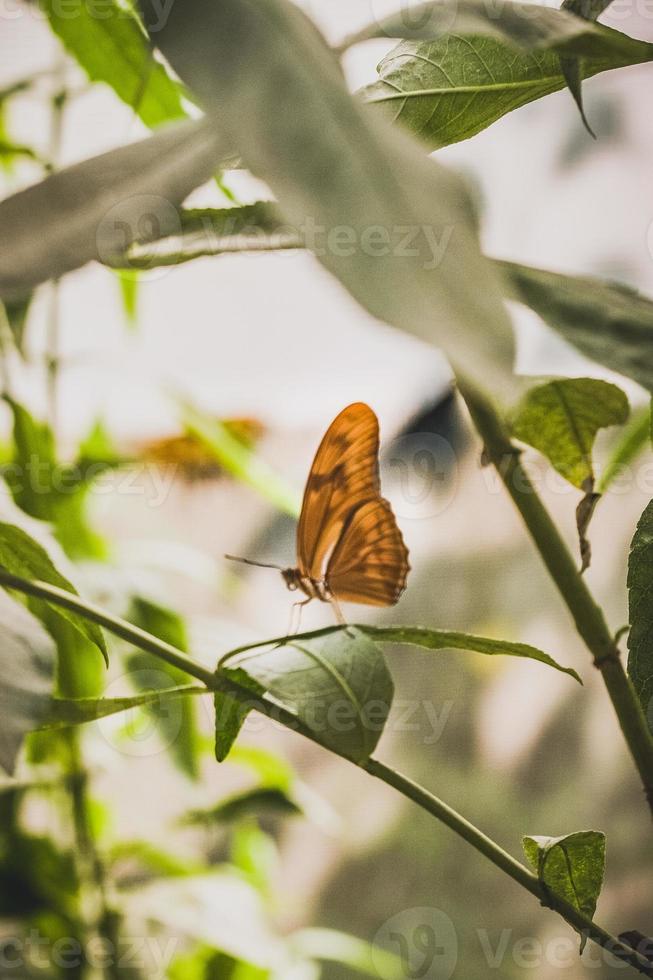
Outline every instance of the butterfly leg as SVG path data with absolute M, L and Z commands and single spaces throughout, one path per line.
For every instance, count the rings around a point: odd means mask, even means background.
M 301 624 L 301 615 L 303 607 L 312 601 L 312 597 L 295 602 L 292 606 L 291 609 L 290 621 L 287 635 L 291 636 L 298 632 Z M 297 621 L 295 626 L 295 612 L 297 609 Z
M 339 625 L 346 626 L 347 622 L 343 615 L 343 614 L 337 601 L 333 595 L 328 600 L 334 612 L 337 621 Z

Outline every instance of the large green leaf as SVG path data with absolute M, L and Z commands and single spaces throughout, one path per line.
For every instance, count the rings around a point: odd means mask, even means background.
M 517 438 L 540 451 L 566 480 L 585 492 L 593 490 L 594 477 L 592 450 L 597 433 L 601 428 L 626 423 L 629 412 L 628 398 L 618 387 L 608 382 L 590 378 L 558 379 L 533 388 L 526 394 L 516 410 L 512 424 L 513 433 Z
M 629 613 L 630 630 L 628 638 L 629 655 L 628 662 L 628 671 L 648 719 L 649 727 L 653 730 L 653 501 L 651 501 L 642 514 L 631 544 L 628 569 Z
M 580 683 L 582 683 L 576 671 L 571 668 L 562 666 L 546 653 L 532 646 L 526 644 L 477 636 L 472 634 L 419 627 L 399 626 L 395 627 L 371 626 L 364 623 L 348 626 L 334 626 L 289 637 L 281 637 L 241 647 L 226 654 L 221 663 L 227 663 L 237 654 L 262 646 L 273 645 L 296 641 L 303 643 L 342 632 L 354 630 L 368 637 L 376 642 L 411 645 L 434 651 L 438 650 L 455 649 L 472 651 L 492 656 L 505 655 L 534 660 L 552 667 L 571 676 Z
M 590 919 L 593 918 L 603 881 L 605 866 L 605 835 L 597 831 L 582 831 L 559 837 L 527 836 L 523 838 L 524 853 L 546 889 L 563 899 Z M 587 936 L 581 935 L 581 951 L 584 946 Z
M 92 4 L 77 4 L 72 17 L 66 6 L 57 0 L 42 0 L 41 6 L 52 28 L 69 52 L 85 70 L 92 82 L 106 82 L 126 104 L 133 108 L 146 124 L 153 127 L 165 122 L 185 116 L 180 87 L 160 62 L 155 60 L 147 38 L 129 3 L 119 3 L 115 0 L 102 0 L 101 16 Z
M 566 83 L 558 53 L 560 48 L 519 53 L 513 46 L 491 37 L 461 34 L 454 32 L 429 42 L 406 41 L 394 48 L 379 65 L 380 79 L 363 90 L 362 95 L 367 102 L 384 108 L 391 117 L 401 122 L 433 149 L 466 139 L 478 133 L 509 112 L 563 88 Z M 653 59 L 653 44 L 632 39 L 618 32 L 593 25 L 599 36 L 581 46 L 586 51 L 581 68 L 583 77 L 587 78 L 610 69 L 647 62 Z
M 169 746 L 170 755 L 181 771 L 194 780 L 199 776 L 198 755 L 198 732 L 195 705 L 191 698 L 183 698 L 178 703 L 174 712 L 161 709 L 161 704 L 155 700 L 151 702 L 150 713 L 162 734 L 164 743 Z M 176 612 L 141 596 L 137 596 L 132 599 L 127 617 L 133 624 L 183 652 L 189 652 L 189 643 L 185 622 Z M 131 683 L 141 692 L 181 688 L 187 679 L 187 674 L 180 669 L 167 664 L 157 657 L 144 651 L 136 651 L 127 660 Z
M 0 765 L 9 773 L 13 773 L 16 757 L 25 735 L 39 727 L 49 712 L 53 694 L 55 663 L 55 649 L 52 640 L 34 618 L 22 607 L 3 596 L 0 601 L 2 623 L 0 627 Z
M 2 522 L 0 526 L 0 567 L 13 575 L 33 581 L 41 581 L 58 587 L 77 595 L 74 586 L 58 572 L 44 548 L 22 529 L 14 525 Z M 63 607 L 51 605 L 49 608 L 59 617 L 67 621 L 84 637 L 93 643 L 107 661 L 107 649 L 101 629 L 98 625 Z M 39 602 L 33 602 L 33 610 L 38 614 Z
M 57 278 L 93 260 L 111 261 L 112 257 L 122 255 L 132 242 L 175 232 L 179 226 L 177 207 L 196 187 L 208 181 L 219 166 L 224 154 L 225 141 L 211 121 L 181 122 L 157 132 L 148 138 L 64 169 L 0 203 L 0 299 L 20 300 L 35 286 L 49 279 Z
M 504 388 L 511 383 L 514 339 L 492 271 L 479 252 L 475 216 L 463 182 L 428 158 L 410 138 L 365 108 L 347 90 L 339 64 L 312 23 L 291 0 L 259 0 L 255 3 L 230 0 L 208 4 L 202 0 L 177 0 L 164 27 L 151 36 L 181 78 L 194 90 L 229 143 L 235 147 L 248 170 L 271 186 L 284 218 L 316 256 L 372 315 L 442 347 L 454 363 Z M 141 0 L 146 25 L 158 17 L 155 0 Z
M 373 751 L 383 730 L 393 696 L 393 685 L 383 655 L 377 645 L 358 628 L 351 627 L 347 629 L 306 638 L 290 637 L 268 650 L 245 652 L 222 660 L 219 670 L 228 677 L 238 680 L 233 670 L 243 672 L 283 706 L 292 711 L 300 722 L 316 735 L 321 744 L 358 763 L 365 761 Z
M 587 356 L 610 369 L 633 379 L 648 390 L 653 392 L 653 301 L 628 286 L 591 277 L 574 277 L 508 262 L 497 262 L 497 266 L 504 275 L 507 289 L 513 297 L 533 309 L 546 323 Z
M 217 689 L 214 695 L 215 723 L 215 757 L 218 762 L 223 762 L 228 756 L 252 708 L 253 703 L 241 700 L 228 690 L 226 686 L 223 690 Z M 229 672 L 229 678 L 237 683 L 246 690 L 250 691 L 254 697 L 259 697 L 265 693 L 265 688 L 256 682 L 245 670 L 238 668 L 232 668 Z

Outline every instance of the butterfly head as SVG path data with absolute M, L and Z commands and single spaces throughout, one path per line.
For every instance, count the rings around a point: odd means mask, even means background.
M 295 591 L 300 587 L 299 572 L 297 568 L 287 568 L 281 569 L 281 573 L 287 587 L 291 591 Z

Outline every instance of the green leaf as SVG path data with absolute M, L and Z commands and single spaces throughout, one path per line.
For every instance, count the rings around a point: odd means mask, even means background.
M 368 760 L 382 733 L 393 697 L 393 683 L 381 651 L 359 628 L 350 627 L 345 630 L 307 637 L 286 637 L 270 650 L 232 654 L 227 665 L 223 657 L 218 671 L 235 680 L 234 667 L 252 679 L 277 701 L 295 714 L 298 720 L 316 735 L 322 745 L 358 763 Z
M 16 349 L 23 357 L 25 353 L 24 344 L 28 316 L 34 294 L 29 294 L 20 301 L 4 303 L 4 311 L 13 339 Z
M 278 638 L 239 648 L 226 654 L 220 663 L 226 663 L 234 656 L 242 652 L 264 645 L 274 645 L 286 642 L 311 640 L 341 632 L 354 630 L 367 636 L 375 642 L 412 645 L 431 650 L 461 649 L 489 655 L 506 655 L 534 660 L 552 667 L 571 676 L 580 683 L 583 683 L 575 670 L 560 665 L 552 657 L 536 648 L 526 644 L 494 639 L 458 632 L 415 627 L 378 627 L 365 624 L 358 624 L 350 626 L 334 626 L 289 637 Z
M 178 207 L 192 190 L 209 180 L 225 154 L 225 141 L 210 119 L 179 123 L 163 129 L 148 138 L 61 170 L 35 185 L 0 202 L 0 298 L 11 301 L 22 299 L 37 285 L 49 279 L 55 279 L 94 260 L 109 262 L 116 256 L 122 256 L 132 242 L 175 232 L 179 226 Z
M 509 112 L 563 88 L 566 84 L 558 53 L 562 50 L 584 53 L 581 72 L 583 78 L 588 78 L 606 70 L 648 62 L 653 58 L 653 45 L 597 25 L 585 25 L 588 33 L 581 44 L 523 53 L 516 52 L 514 46 L 490 37 L 450 32 L 434 41 L 406 41 L 394 48 L 379 64 L 380 80 L 365 88 L 361 94 L 368 104 L 379 106 L 423 140 L 430 149 L 452 144 L 475 135 Z
M 120 269 L 116 270 L 116 274 L 120 291 L 123 309 L 127 326 L 131 329 L 135 329 L 138 319 L 138 310 L 139 280 L 137 271 L 133 270 L 133 265 L 131 270 L 124 270 Z
M 33 617 L 23 608 L 3 595 L 0 601 L 2 620 L 0 627 L 0 765 L 9 773 L 13 773 L 16 759 L 25 735 L 39 727 L 49 711 L 53 693 L 55 664 L 55 649 L 52 640 Z
M 628 661 L 628 671 L 648 720 L 649 727 L 653 732 L 653 603 L 651 599 L 653 592 L 653 500 L 644 511 L 640 519 L 631 544 L 628 568 L 629 615 L 630 629 L 628 637 L 629 656 Z
M 651 443 L 651 425 L 652 421 L 650 407 L 645 407 L 634 414 L 629 422 L 606 463 L 597 486 L 597 491 L 603 494 L 622 473 L 627 470 L 630 466 Z
M 626 423 L 629 412 L 628 398 L 618 387 L 607 382 L 589 378 L 558 379 L 533 388 L 525 396 L 515 411 L 512 424 L 513 433 L 520 440 L 535 448 L 545 456 L 556 470 L 574 486 L 586 492 L 593 489 L 594 476 L 592 452 L 596 435 L 601 428 Z
M 275 473 L 251 448 L 229 430 L 228 425 L 187 405 L 183 410 L 183 420 L 186 430 L 201 441 L 225 470 L 241 481 L 249 485 L 280 510 L 293 516 L 298 516 L 300 508 L 300 497 L 292 488 L 287 486 L 282 478 Z
M 134 243 L 124 255 L 116 257 L 115 264 L 134 270 L 178 265 L 202 257 L 249 251 L 263 251 L 304 247 L 304 242 L 298 232 L 288 227 L 275 204 L 259 200 L 253 204 L 223 208 L 185 209 L 179 212 L 180 226 L 178 232 L 167 237 L 159 237 L 148 243 Z
M 211 808 L 190 810 L 183 818 L 183 822 L 193 825 L 220 825 L 230 823 L 253 816 L 284 816 L 302 814 L 302 808 L 290 795 L 277 787 L 258 787 L 230 796 Z
M 572 56 L 561 57 L 561 67 L 568 86 L 576 102 L 588 132 L 594 136 L 585 115 L 583 106 L 582 87 L 582 63 L 580 57 Z M 573 13 L 578 19 L 591 22 L 595 21 L 612 0 L 563 0 L 560 13 Z
M 546 889 L 559 896 L 591 920 L 594 915 L 603 880 L 605 865 L 605 835 L 597 831 L 583 831 L 556 838 L 536 836 L 527 836 L 523 838 L 524 853 Z M 581 952 L 588 937 L 581 933 Z
M 285 220 L 321 262 L 373 316 L 443 348 L 453 363 L 497 386 L 511 385 L 514 350 L 512 331 L 490 266 L 480 255 L 475 215 L 464 182 L 432 160 L 400 130 L 371 112 L 348 92 L 338 61 L 313 24 L 291 0 L 259 0 L 255 3 L 188 1 L 172 5 L 165 26 L 151 35 L 178 75 L 196 92 L 217 127 L 238 150 L 245 167 L 270 186 Z M 141 0 L 146 25 L 157 19 L 156 0 Z M 284 112 L 279 111 L 279 92 L 283 92 Z
M 183 698 L 179 703 L 177 712 L 161 711 L 161 703 L 151 702 L 151 714 L 162 733 L 164 744 L 169 746 L 171 757 L 183 773 L 193 780 L 199 777 L 198 754 L 198 742 L 199 738 L 195 705 L 191 698 Z M 127 617 L 130 622 L 181 651 L 188 652 L 189 646 L 186 625 L 183 619 L 174 611 L 137 595 L 132 599 Z M 138 651 L 127 658 L 131 681 L 139 691 L 181 689 L 189 676 L 185 672 L 144 651 Z
M 82 4 L 75 8 L 73 16 L 58 0 L 43 0 L 42 7 L 52 28 L 69 52 L 83 68 L 92 82 L 105 82 L 112 87 L 120 99 L 133 108 L 147 126 L 153 127 L 185 116 L 180 85 L 171 78 L 163 65 L 155 59 L 147 38 L 130 5 L 112 0 L 102 0 L 100 13 L 93 8 L 93 4 Z
M 113 698 L 54 698 L 51 703 L 49 713 L 39 727 L 43 729 L 55 729 L 85 724 L 108 716 L 143 707 L 153 707 L 162 708 L 170 702 L 180 699 L 186 700 L 188 695 L 206 694 L 209 689 L 188 685 L 148 691 L 137 695 Z
M 203 866 L 191 862 L 186 855 L 182 857 L 167 852 L 145 840 L 123 840 L 114 844 L 108 851 L 107 860 L 114 875 L 119 873 L 117 869 L 121 862 L 134 863 L 148 874 L 157 877 L 184 877 L 201 873 Z
M 507 262 L 496 261 L 497 268 L 504 274 L 506 286 L 512 297 L 530 307 L 548 324 L 586 356 L 616 372 L 633 379 L 653 393 L 653 359 L 649 356 L 653 343 L 653 302 L 630 287 L 592 277 L 573 277 Z
M 49 425 L 34 418 L 24 406 L 5 396 L 13 415 L 13 435 L 14 449 L 12 461 L 5 471 L 5 479 L 15 502 L 26 514 L 52 523 L 57 540 L 71 558 L 102 558 L 106 556 L 106 546 L 101 537 L 93 531 L 86 518 L 86 501 L 92 475 L 97 476 L 106 466 L 94 462 L 91 474 L 86 463 L 83 467 L 58 464 L 54 435 Z
M 238 699 L 226 689 L 216 691 L 214 697 L 215 719 L 215 757 L 218 762 L 223 762 L 228 756 L 252 708 L 252 704 Z M 265 689 L 244 671 L 238 668 L 233 668 L 229 673 L 230 678 L 257 697 L 265 693 Z
M 481 0 L 433 0 L 416 5 L 411 5 L 409 9 L 372 22 L 349 37 L 337 47 L 340 52 L 354 45 L 375 38 L 394 38 L 413 41 L 433 41 L 446 34 L 488 36 L 518 48 L 529 49 L 544 47 L 569 52 L 591 50 L 591 44 L 599 44 L 603 41 L 602 29 L 575 16 L 569 5 L 563 4 L 564 9 L 560 10 L 533 3 L 527 4 L 506 0 L 499 6 L 491 8 Z
M 12 574 L 31 581 L 40 581 L 56 586 L 74 594 L 78 594 L 73 585 L 57 571 L 44 548 L 22 529 L 12 524 L 0 522 L 0 566 Z M 84 637 L 93 643 L 100 651 L 108 664 L 107 649 L 101 629 L 97 624 L 85 619 L 73 611 L 52 605 L 49 607 L 58 617 L 67 621 Z M 35 613 L 40 605 L 40 601 L 33 606 Z

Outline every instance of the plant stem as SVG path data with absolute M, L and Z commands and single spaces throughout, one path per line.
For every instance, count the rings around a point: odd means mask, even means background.
M 621 662 L 618 646 L 607 624 L 603 613 L 590 592 L 567 545 L 539 496 L 521 462 L 519 449 L 515 446 L 497 410 L 489 398 L 466 379 L 458 379 L 458 386 L 477 430 L 483 441 L 485 456 L 494 466 L 523 519 L 544 563 L 570 612 L 579 633 L 593 657 L 594 663 L 601 673 L 625 739 L 640 776 L 649 808 L 653 814 L 653 741 L 642 706 Z
M 644 976 L 653 977 L 653 965 L 635 950 L 595 924 L 580 912 L 556 896 L 543 889 L 537 876 L 448 805 L 411 780 L 375 759 L 369 759 L 356 765 L 373 777 L 379 779 L 447 826 L 538 899 L 545 906 L 557 911 L 568 923 Z M 0 585 L 70 610 L 110 631 L 129 643 L 158 657 L 204 683 L 210 690 L 227 692 L 268 718 L 321 746 L 319 735 L 300 722 L 293 713 L 262 696 L 258 696 L 226 676 L 208 669 L 183 652 L 122 619 L 114 616 L 70 592 L 42 582 L 25 580 L 0 568 Z M 341 756 L 346 761 L 353 762 L 345 756 Z

